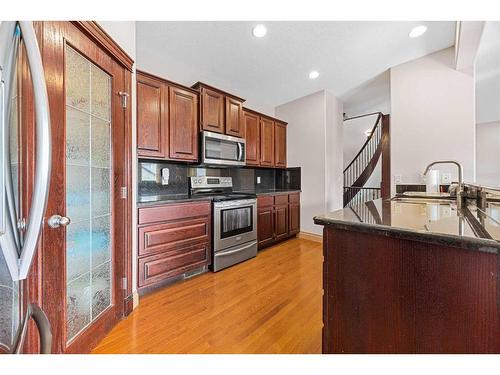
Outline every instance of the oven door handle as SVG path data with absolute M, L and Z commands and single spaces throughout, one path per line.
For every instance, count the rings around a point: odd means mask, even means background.
M 223 252 L 215 253 L 215 257 L 221 256 L 225 256 L 230 255 L 235 253 L 240 252 L 249 248 L 257 244 L 257 241 L 252 241 L 252 242 L 248 244 L 243 247 L 234 250 Z

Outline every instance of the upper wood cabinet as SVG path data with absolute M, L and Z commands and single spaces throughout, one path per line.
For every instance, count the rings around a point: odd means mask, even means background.
M 198 82 L 191 87 L 200 92 L 200 129 L 225 134 L 238 137 L 244 137 L 245 131 L 243 119 L 243 104 L 244 100 L 234 95 L 230 94 L 201 82 Z
M 275 154 L 274 158 L 275 162 L 275 167 L 280 168 L 286 168 L 287 164 L 287 124 L 275 121 L 274 140 L 274 146 Z
M 172 86 L 169 89 L 170 130 L 169 133 L 169 155 L 171 159 L 194 161 L 198 161 L 198 112 L 197 108 L 198 102 L 198 98 L 197 94 L 187 90 Z
M 274 160 L 275 154 L 274 149 L 275 145 L 274 136 L 274 121 L 270 119 L 265 117 L 261 117 L 260 122 L 260 166 L 274 167 Z
M 139 157 L 165 158 L 168 154 L 168 92 L 160 81 L 137 74 L 137 145 Z
M 225 117 L 224 119 L 225 111 L 225 99 L 223 94 L 217 91 L 204 87 L 202 87 L 200 91 L 201 99 L 200 118 L 201 128 L 204 130 L 220 133 L 225 133 Z
M 198 93 L 191 89 L 143 72 L 137 71 L 137 139 L 138 157 L 145 158 L 194 162 L 198 161 Z
M 243 121 L 245 128 L 246 152 L 246 165 L 256 166 L 260 166 L 260 117 L 258 114 L 245 110 L 243 112 Z
M 244 137 L 245 131 L 243 120 L 243 110 L 242 106 L 243 102 L 237 99 L 230 97 L 226 97 L 225 101 L 226 105 L 226 134 L 238 137 Z

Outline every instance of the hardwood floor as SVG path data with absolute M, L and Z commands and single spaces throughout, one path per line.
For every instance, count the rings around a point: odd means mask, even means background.
M 95 349 L 92 353 L 321 353 L 322 307 L 322 244 L 310 240 L 295 238 L 261 251 L 256 258 L 217 273 L 207 273 L 178 283 L 141 298 L 139 305 L 126 320 L 121 321 Z

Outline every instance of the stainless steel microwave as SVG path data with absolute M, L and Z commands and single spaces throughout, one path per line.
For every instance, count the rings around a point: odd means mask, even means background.
M 245 166 L 246 144 L 244 139 L 217 133 L 205 131 L 203 130 L 201 144 L 202 164 L 207 165 L 238 166 Z

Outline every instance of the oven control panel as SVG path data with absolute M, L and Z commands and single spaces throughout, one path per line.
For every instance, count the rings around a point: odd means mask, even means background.
M 204 188 L 202 189 L 211 188 L 232 188 L 232 177 L 220 177 L 202 176 L 199 177 L 190 177 L 191 184 L 191 188 L 195 189 Z

